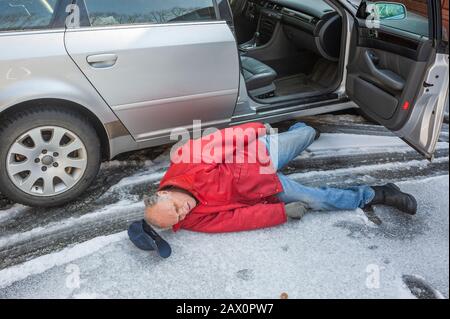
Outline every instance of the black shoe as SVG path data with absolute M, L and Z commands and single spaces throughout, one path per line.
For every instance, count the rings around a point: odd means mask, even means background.
M 399 187 L 394 184 L 390 183 L 383 186 L 378 186 L 372 187 L 375 191 L 375 196 L 373 200 L 367 206 L 378 205 L 385 205 L 394 207 L 405 213 L 411 215 L 415 215 L 417 212 L 417 201 L 412 195 L 402 192 Z

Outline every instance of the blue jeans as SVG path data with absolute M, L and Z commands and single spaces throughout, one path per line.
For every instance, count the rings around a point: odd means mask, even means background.
M 278 195 L 279 199 L 285 203 L 302 202 L 307 205 L 310 209 L 323 211 L 330 210 L 353 210 L 358 208 L 362 208 L 372 201 L 375 195 L 374 190 L 368 186 L 353 187 L 345 189 L 341 189 L 325 187 L 319 188 L 306 187 L 282 174 L 278 173 L 279 178 L 283 187 L 283 192 Z M 289 131 L 281 134 L 264 136 L 261 139 L 266 145 L 272 160 L 278 172 L 292 160 L 298 156 L 308 147 L 314 142 L 316 131 L 312 128 L 303 123 L 297 123 L 289 129 Z M 275 156 L 275 151 L 278 156 Z

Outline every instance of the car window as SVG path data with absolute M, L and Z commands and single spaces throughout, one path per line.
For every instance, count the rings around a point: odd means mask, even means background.
M 376 9 L 376 14 L 372 11 L 370 17 L 378 19 L 380 24 L 386 26 L 408 32 L 425 37 L 429 37 L 429 24 L 427 0 L 397 0 L 395 1 L 367 1 L 368 8 Z M 352 3 L 361 2 L 361 1 L 352 0 Z
M 182 22 L 215 20 L 216 17 L 213 0 L 119 0 L 85 0 L 86 7 L 88 12 L 89 19 L 92 26 L 118 25 L 125 24 L 165 23 Z
M 32 29 L 38 29 L 50 27 L 54 16 L 55 15 L 54 10 L 58 1 L 59 0 L 0 0 L 0 31 L 12 31 Z
M 419 0 L 396 0 L 406 5 L 408 12 L 410 9 L 413 14 L 417 14 L 420 16 L 428 18 L 427 10 L 426 6 L 427 6 L 426 0 L 421 1 Z M 449 0 L 441 0 L 442 14 L 443 40 L 448 42 L 449 38 Z M 349 2 L 356 7 L 357 7 L 361 4 L 361 0 L 346 0 Z M 418 34 L 424 35 L 424 34 L 428 35 L 428 32 L 424 30 L 424 26 L 422 24 L 421 30 L 423 31 Z M 414 32 L 413 27 L 409 27 L 406 24 L 406 31 Z M 415 25 L 412 22 L 411 26 Z
M 442 15 L 443 35 L 443 40 L 448 42 L 449 40 L 449 0 L 442 0 Z

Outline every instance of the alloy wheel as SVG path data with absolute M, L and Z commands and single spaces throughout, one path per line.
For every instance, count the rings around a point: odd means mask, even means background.
M 57 195 L 65 192 L 72 188 L 80 181 L 87 167 L 87 153 L 85 145 L 79 137 L 74 133 L 64 128 L 55 126 L 35 127 L 21 136 L 13 143 L 8 152 L 6 167 L 9 176 L 14 185 L 22 191 L 30 195 L 48 197 Z

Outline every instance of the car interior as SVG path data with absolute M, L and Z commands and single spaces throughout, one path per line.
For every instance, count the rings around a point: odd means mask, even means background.
M 235 32 L 240 53 L 242 73 L 246 82 L 247 90 L 252 98 L 262 103 L 272 103 L 324 94 L 334 91 L 338 87 L 340 78 L 339 63 L 341 52 L 342 19 L 339 13 L 332 7 L 322 0 L 230 0 L 233 15 Z

